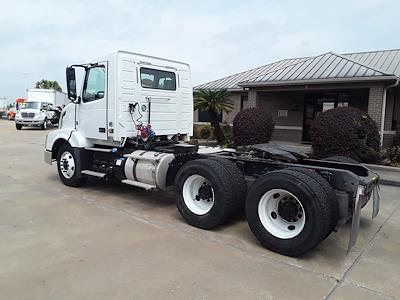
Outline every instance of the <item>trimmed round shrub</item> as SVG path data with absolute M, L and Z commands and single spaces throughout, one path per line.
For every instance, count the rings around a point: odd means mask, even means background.
M 311 140 L 313 148 L 313 157 L 320 158 L 337 155 L 350 157 L 358 161 L 365 162 L 375 162 L 379 160 L 380 152 L 380 139 L 378 127 L 375 121 L 366 113 L 354 107 L 342 107 L 329 110 L 316 117 L 311 125 Z
M 274 127 L 274 123 L 270 114 L 261 108 L 257 107 L 245 109 L 238 113 L 234 119 L 233 124 L 233 132 L 235 145 L 238 146 L 266 143 L 270 141 Z

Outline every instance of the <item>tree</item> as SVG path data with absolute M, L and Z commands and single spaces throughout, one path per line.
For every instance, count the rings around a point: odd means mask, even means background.
M 57 81 L 54 81 L 43 79 L 40 81 L 36 82 L 36 86 L 34 87 L 41 89 L 52 89 L 57 91 L 62 92 L 62 88 L 61 87 Z
M 226 139 L 224 134 L 220 126 L 219 119 L 219 115 L 223 112 L 229 113 L 233 108 L 233 104 L 229 98 L 230 95 L 225 88 L 220 90 L 200 90 L 196 93 L 194 101 L 194 107 L 200 111 L 207 112 L 210 118 L 210 123 L 214 130 L 214 133 L 218 143 L 223 143 Z

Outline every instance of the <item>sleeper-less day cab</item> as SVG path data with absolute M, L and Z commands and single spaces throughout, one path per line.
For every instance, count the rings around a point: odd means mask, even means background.
M 312 160 L 302 153 L 270 144 L 252 145 L 239 150 L 215 148 L 203 148 L 187 143 L 193 133 L 193 94 L 189 64 L 123 51 L 119 51 L 87 63 L 72 65 L 66 69 L 68 97 L 71 101 L 62 111 L 58 130 L 49 133 L 46 139 L 44 155 L 45 161 L 51 165 L 55 160 L 61 181 L 68 186 L 77 187 L 83 185 L 88 177 L 115 178 L 126 184 L 149 190 L 175 190 L 177 208 L 185 221 L 198 228 L 211 229 L 222 224 L 244 210 L 251 230 L 263 246 L 276 252 L 291 256 L 297 256 L 309 251 L 321 242 L 338 226 L 348 221 L 352 222 L 349 249 L 355 244 L 359 228 L 361 208 L 372 198 L 374 218 L 379 212 L 379 176 L 357 163 L 342 157 L 333 157 L 326 160 Z M 81 90 L 76 90 L 76 71 L 79 67 L 85 73 Z

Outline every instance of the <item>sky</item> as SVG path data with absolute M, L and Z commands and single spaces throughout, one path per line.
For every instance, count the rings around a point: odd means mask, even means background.
M 191 65 L 193 86 L 286 58 L 316 55 L 329 51 L 340 53 L 400 48 L 400 32 L 399 27 L 400 1 L 373 0 L 351 1 L 314 1 L 256 0 L 252 1 L 220 0 L 187 1 L 183 0 L 150 0 L 142 1 L 114 0 L 56 1 L 46 0 L 24 1 L 18 0 L 8 1 L 2 0 L 0 6 L 0 97 L 6 97 L 9 102 L 24 95 L 26 87 L 34 87 L 35 83 L 43 78 L 58 81 L 65 91 L 65 67 L 73 63 L 88 62 L 95 58 L 117 50 L 126 50 L 186 62 Z

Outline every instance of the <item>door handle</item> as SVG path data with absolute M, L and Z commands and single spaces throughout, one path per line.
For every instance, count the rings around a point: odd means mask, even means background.
M 105 133 L 105 128 L 99 128 L 99 132 L 101 133 Z

